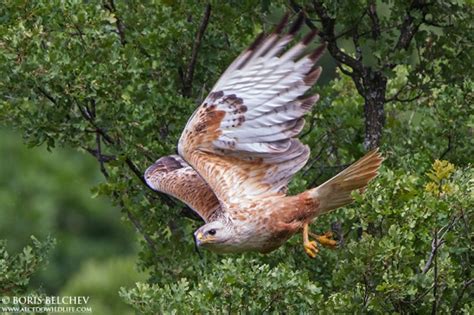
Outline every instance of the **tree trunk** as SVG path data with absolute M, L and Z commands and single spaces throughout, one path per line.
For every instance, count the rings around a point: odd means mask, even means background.
M 365 119 L 365 134 L 364 145 L 367 150 L 376 148 L 380 145 L 385 118 L 384 108 L 387 79 L 381 72 L 378 71 L 374 72 L 370 72 L 363 77 L 363 82 L 365 91 L 364 95 L 365 101 L 364 109 Z

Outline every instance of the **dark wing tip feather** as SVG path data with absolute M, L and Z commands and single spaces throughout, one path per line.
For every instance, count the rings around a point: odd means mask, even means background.
M 307 111 L 310 110 L 319 98 L 319 95 L 317 94 L 310 96 L 306 98 L 301 101 L 301 107 Z
M 289 12 L 286 12 L 285 14 L 275 28 L 274 33 L 279 34 L 281 34 L 286 25 L 287 25 L 289 17 Z
M 288 33 L 291 35 L 293 35 L 298 32 L 302 25 L 305 19 L 304 13 L 301 10 L 296 20 L 292 25 Z
M 322 67 L 318 67 L 308 73 L 304 79 L 305 84 L 308 85 L 313 85 L 316 83 L 320 76 L 322 71 Z
M 261 32 L 247 50 L 247 52 L 251 52 L 242 60 L 241 60 L 237 68 L 240 69 L 244 68 L 246 66 L 250 59 L 252 59 L 256 51 L 261 44 L 265 41 L 266 37 L 264 32 Z
M 319 32 L 318 30 L 312 30 L 303 38 L 302 42 L 304 45 L 308 45 L 315 37 Z
M 310 59 L 314 62 L 316 62 L 321 57 L 327 46 L 327 44 L 325 43 L 316 48 L 309 56 Z
M 252 51 L 256 49 L 262 42 L 265 37 L 265 33 L 263 32 L 261 32 L 254 41 L 249 47 L 248 50 Z

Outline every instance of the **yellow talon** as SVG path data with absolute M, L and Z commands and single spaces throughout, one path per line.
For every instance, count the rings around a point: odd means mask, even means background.
M 307 255 L 312 258 L 316 257 L 319 251 L 317 242 L 323 246 L 328 247 L 333 249 L 337 247 L 337 242 L 332 239 L 333 233 L 331 232 L 327 232 L 323 235 L 319 235 L 309 232 L 308 224 L 303 224 L 303 243 L 304 249 Z M 315 239 L 316 241 L 309 241 L 309 235 Z
M 333 233 L 329 231 L 322 235 L 318 235 L 313 233 L 309 233 L 314 239 L 322 245 L 329 248 L 334 249 L 337 247 L 337 241 L 336 241 L 332 239 Z
M 304 248 L 307 255 L 312 258 L 315 258 L 317 254 L 319 251 L 317 244 L 315 241 L 311 241 L 309 242 L 304 244 Z
M 315 241 L 309 241 L 308 232 L 309 234 L 308 225 L 309 224 L 304 224 L 303 229 L 303 241 L 304 249 L 307 255 L 312 258 L 315 258 L 317 254 L 319 251 L 317 244 Z

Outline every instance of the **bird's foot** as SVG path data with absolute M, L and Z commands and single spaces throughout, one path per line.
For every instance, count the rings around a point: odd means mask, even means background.
M 309 242 L 304 242 L 304 249 L 307 255 L 311 258 L 315 258 L 319 251 L 319 249 L 316 242 L 314 241 L 307 241 Z
M 318 243 L 325 247 L 332 248 L 330 249 L 335 249 L 337 246 L 337 241 L 332 238 L 333 237 L 333 233 L 331 231 L 327 231 L 329 232 L 325 232 L 323 235 L 319 235 L 309 232 L 310 236 L 314 238 Z
M 327 232 L 322 235 L 318 235 L 310 232 L 308 223 L 303 225 L 303 243 L 304 249 L 307 255 L 312 258 L 315 258 L 319 252 L 318 243 L 323 246 L 334 249 L 337 245 L 336 241 L 332 239 L 333 233 L 331 232 Z M 315 239 L 310 242 L 309 236 Z

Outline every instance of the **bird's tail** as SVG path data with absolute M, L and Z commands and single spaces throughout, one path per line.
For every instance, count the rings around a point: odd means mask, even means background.
M 351 196 L 351 191 L 358 189 L 362 192 L 369 182 L 378 175 L 378 170 L 383 160 L 383 158 L 376 148 L 375 150 L 369 152 L 363 157 L 353 164 L 338 174 L 321 185 L 309 191 L 311 196 L 320 202 L 318 214 L 326 213 L 332 210 L 350 203 L 354 200 Z

